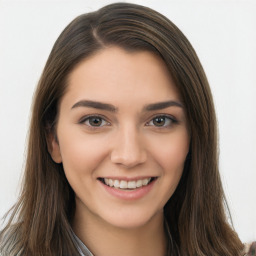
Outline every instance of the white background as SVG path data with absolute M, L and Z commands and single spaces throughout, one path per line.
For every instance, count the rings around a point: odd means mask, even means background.
M 129 1 L 151 7 L 165 15 L 175 23 L 186 35 L 196 50 L 207 74 L 214 96 L 219 123 L 220 143 L 220 169 L 226 194 L 232 214 L 235 228 L 243 241 L 249 241 L 256 238 L 256 110 L 256 11 L 256 1 L 210 0 L 193 1 L 151 0 Z M 34 90 L 52 46 L 60 33 L 71 20 L 82 13 L 95 10 L 104 5 L 115 1 L 72 0 L 66 1 L 62 0 L 42 1 L 34 0 L 0 1 L 0 217 L 4 214 L 17 199 L 23 166 L 26 138 L 30 113 L 30 107 Z

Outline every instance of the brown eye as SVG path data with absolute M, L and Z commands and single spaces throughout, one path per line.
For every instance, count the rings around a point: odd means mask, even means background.
M 88 116 L 82 120 L 81 121 L 81 122 L 79 123 L 84 124 L 90 127 L 94 127 L 99 128 L 110 124 L 103 118 L 99 116 Z
M 166 122 L 166 118 L 164 117 L 157 117 L 153 119 L 153 124 L 156 126 L 164 126 Z
M 170 127 L 178 122 L 176 120 L 174 117 L 167 115 L 169 116 L 164 115 L 160 115 L 158 116 L 157 116 L 152 119 L 145 125 L 150 126 L 161 128 L 161 127 L 165 128 Z
M 98 117 L 91 117 L 87 119 L 89 120 L 88 121 L 91 126 L 95 126 L 98 127 L 102 125 L 102 118 Z

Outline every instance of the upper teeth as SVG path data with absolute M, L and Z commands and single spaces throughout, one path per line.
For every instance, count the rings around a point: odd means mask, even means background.
M 152 178 L 147 178 L 139 180 L 134 181 L 116 180 L 105 178 L 104 177 L 104 182 L 109 186 L 117 188 L 125 189 L 130 188 L 128 189 L 133 189 L 141 187 L 147 185 L 151 179 Z

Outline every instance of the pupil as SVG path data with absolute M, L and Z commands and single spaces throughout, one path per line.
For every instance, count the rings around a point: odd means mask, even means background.
M 90 118 L 89 121 L 90 125 L 93 126 L 100 126 L 102 123 L 102 119 L 100 118 Z
M 154 119 L 153 122 L 155 126 L 163 126 L 165 123 L 165 118 L 163 117 L 158 117 Z

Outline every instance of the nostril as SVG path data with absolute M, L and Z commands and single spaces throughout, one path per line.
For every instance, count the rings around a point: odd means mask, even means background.
M 113 147 L 111 153 L 111 161 L 116 164 L 119 164 L 125 166 L 129 168 L 137 165 L 142 163 L 146 161 L 146 152 L 144 146 L 143 140 L 143 136 L 139 136 L 138 132 L 134 130 L 136 128 L 129 126 L 128 128 L 126 125 L 125 130 L 120 130 L 118 135 L 112 145 Z
M 142 149 L 141 151 L 133 152 L 125 152 L 113 151 L 111 155 L 111 160 L 113 163 L 122 165 L 128 167 L 132 167 L 141 164 L 145 162 L 147 157 L 146 156 L 146 151 L 145 153 Z

